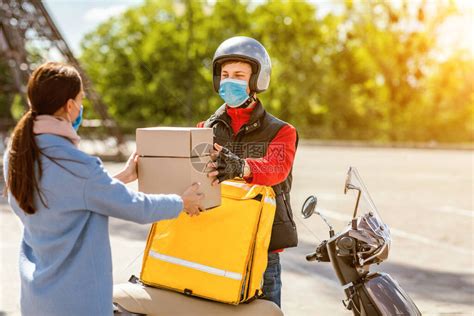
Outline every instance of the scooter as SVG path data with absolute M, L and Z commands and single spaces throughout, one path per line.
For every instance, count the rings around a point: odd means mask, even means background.
M 302 214 L 304 218 L 308 218 L 313 214 L 318 214 L 329 227 L 329 239 L 322 241 L 316 248 L 315 252 L 307 255 L 305 260 L 331 263 L 337 277 L 344 289 L 346 297 L 342 302 L 346 309 L 352 311 L 354 316 L 403 315 L 422 315 L 411 298 L 389 274 L 381 272 L 370 272 L 370 265 L 379 264 L 387 259 L 390 251 L 391 241 L 390 229 L 382 220 L 368 191 L 357 170 L 351 167 L 348 172 L 345 183 L 344 191 L 345 195 L 350 191 L 356 192 L 357 196 L 353 213 L 352 219 L 346 227 L 336 234 L 326 218 L 320 212 L 316 211 L 317 200 L 316 196 L 308 196 L 302 208 Z M 356 216 L 359 211 L 363 211 L 363 215 Z
M 370 273 L 370 265 L 379 264 L 387 259 L 391 245 L 390 228 L 383 222 L 372 200 L 366 187 L 355 168 L 350 167 L 345 182 L 344 193 L 351 191 L 358 192 L 352 219 L 346 227 L 336 234 L 329 222 L 316 208 L 318 199 L 313 195 L 308 197 L 302 207 L 302 214 L 305 219 L 315 214 L 319 215 L 329 227 L 329 239 L 322 242 L 317 246 L 315 252 L 307 255 L 306 260 L 310 261 L 331 262 L 336 275 L 344 289 L 346 297 L 342 302 L 346 309 L 352 311 L 355 316 L 404 315 L 421 315 L 416 305 L 408 295 L 389 274 L 378 272 Z M 270 316 L 284 315 L 274 302 L 259 299 L 249 303 L 236 306 L 215 302 L 185 295 L 161 289 L 143 286 L 137 278 L 132 278 L 128 284 L 121 284 L 114 287 L 114 302 L 116 310 L 116 315 L 195 315 L 265 315 Z M 358 210 L 363 210 L 363 215 L 357 216 Z M 160 310 L 155 310 L 158 305 Z

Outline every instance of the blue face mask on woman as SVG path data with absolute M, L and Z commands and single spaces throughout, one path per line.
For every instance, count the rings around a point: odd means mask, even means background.
M 247 90 L 247 82 L 242 80 L 232 79 L 227 79 L 221 80 L 220 84 L 219 93 L 220 97 L 224 100 L 227 105 L 234 108 L 238 107 L 244 103 L 249 97 Z
M 79 128 L 82 122 L 83 116 L 83 106 L 81 103 L 80 108 L 80 112 L 78 116 L 72 124 L 73 127 L 76 132 Z

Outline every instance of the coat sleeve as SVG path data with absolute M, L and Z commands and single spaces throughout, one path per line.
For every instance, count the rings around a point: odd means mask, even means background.
M 183 202 L 181 196 L 174 194 L 146 194 L 132 190 L 121 182 L 111 177 L 100 162 L 96 162 L 90 175 L 87 179 L 85 183 L 83 195 L 85 205 L 88 210 L 108 216 L 115 217 L 142 224 L 152 223 L 160 220 L 176 218 L 183 209 Z
M 291 125 L 289 124 L 280 129 L 280 130 L 268 146 L 267 151 L 265 156 L 261 158 L 248 158 L 246 159 L 251 171 L 251 176 L 247 178 L 244 178 L 248 183 L 271 186 L 275 185 L 285 180 L 292 168 L 296 151 L 296 142 L 297 136 L 296 129 Z

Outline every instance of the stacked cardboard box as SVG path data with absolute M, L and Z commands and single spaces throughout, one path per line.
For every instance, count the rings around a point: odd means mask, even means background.
M 220 185 L 211 186 L 211 179 L 206 176 L 209 171 L 207 164 L 210 160 L 209 152 L 212 147 L 213 137 L 213 132 L 211 128 L 189 128 L 167 127 L 155 127 L 151 128 L 140 128 L 136 130 L 137 153 L 139 157 L 138 166 L 138 176 L 139 190 L 144 193 L 167 194 L 175 193 L 181 195 L 193 182 L 201 182 L 200 191 L 206 195 L 201 205 L 205 210 L 221 205 L 221 198 Z

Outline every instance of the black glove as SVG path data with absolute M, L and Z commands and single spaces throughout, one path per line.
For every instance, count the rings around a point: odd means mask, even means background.
M 219 154 L 217 158 L 217 169 L 218 173 L 217 178 L 220 183 L 228 179 L 232 179 L 236 177 L 242 178 L 244 173 L 245 160 L 239 157 L 228 149 L 223 147 Z

